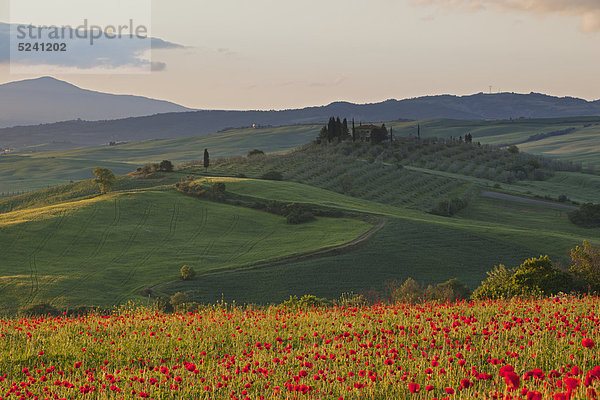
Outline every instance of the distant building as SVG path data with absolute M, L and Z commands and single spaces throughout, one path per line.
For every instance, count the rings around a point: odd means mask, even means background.
M 369 142 L 371 139 L 372 133 L 377 130 L 382 128 L 379 126 L 374 125 L 368 124 L 370 125 L 359 125 L 359 126 L 355 128 L 356 136 L 357 140 L 365 142 Z

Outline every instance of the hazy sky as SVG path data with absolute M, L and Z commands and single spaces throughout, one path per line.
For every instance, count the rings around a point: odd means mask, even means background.
M 84 88 L 115 93 L 136 94 L 173 101 L 189 107 L 208 109 L 277 109 L 326 104 L 340 99 L 360 103 L 444 93 L 460 95 L 488 91 L 491 84 L 493 91 L 541 92 L 559 96 L 575 96 L 592 100 L 600 98 L 600 0 L 253 0 L 153 0 L 152 5 L 152 36 L 187 47 L 154 51 L 152 61 L 167 64 L 163 70 L 144 75 L 54 75 Z M 0 63 L 0 82 L 32 78 L 26 75 L 10 75 L 7 63 Z M 9 0 L 0 0 L 0 22 L 9 22 Z M 60 5 L 60 0 L 42 0 Z

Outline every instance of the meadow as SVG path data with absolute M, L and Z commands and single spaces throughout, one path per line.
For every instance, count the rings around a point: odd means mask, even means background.
M 189 399 L 435 399 L 517 399 L 538 400 L 597 399 L 600 388 L 600 364 L 597 348 L 600 338 L 600 299 L 593 297 L 558 297 L 544 300 L 518 300 L 463 303 L 383 304 L 364 306 L 347 297 L 334 306 L 300 308 L 295 304 L 266 307 L 243 307 L 221 304 L 185 313 L 165 314 L 149 309 L 122 308 L 110 314 L 5 319 L 0 322 L 0 398 Z
M 0 266 L 1 312 L 14 312 L 20 307 L 44 301 L 63 308 L 79 305 L 112 306 L 123 303 L 129 299 L 144 295 L 143 290 L 163 281 L 177 280 L 182 264 L 190 264 L 201 274 L 217 269 L 226 269 L 263 263 L 267 261 L 297 255 L 348 242 L 371 227 L 369 223 L 356 219 L 319 217 L 314 221 L 300 225 L 288 225 L 283 217 L 243 207 L 239 207 L 188 197 L 169 187 L 127 190 L 100 196 L 91 196 L 21 209 L 0 214 L 0 241 L 3 245 Z
M 165 158 L 180 164 L 201 159 L 204 148 L 208 148 L 213 158 L 247 154 L 251 150 L 257 148 L 267 152 L 285 152 L 309 142 L 314 139 L 320 129 L 320 125 L 309 124 L 279 127 L 232 129 L 214 134 L 172 139 L 152 140 L 113 146 L 55 151 L 52 144 L 29 149 L 13 154 L 0 156 L 0 193 L 21 193 L 92 177 L 91 170 L 101 164 L 119 173 L 127 173 L 146 163 L 159 162 Z M 517 144 L 522 150 L 533 154 L 580 162 L 586 168 L 600 165 L 600 143 L 598 133 L 600 121 L 597 117 L 582 118 L 540 119 L 525 119 L 497 121 L 470 121 L 448 120 L 388 121 L 385 126 L 392 127 L 397 138 L 405 138 L 417 135 L 417 126 L 421 127 L 422 138 L 457 138 L 471 132 L 475 141 L 483 144 L 500 145 Z

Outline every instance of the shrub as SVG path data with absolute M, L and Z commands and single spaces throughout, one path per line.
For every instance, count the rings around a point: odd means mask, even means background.
M 569 220 L 574 224 L 587 228 L 593 228 L 600 227 L 600 204 L 585 203 L 581 205 L 579 209 L 568 213 Z
M 519 153 L 519 149 L 516 145 L 512 145 L 507 148 L 507 151 L 512 154 L 517 154 Z
M 468 299 L 470 295 L 470 292 L 469 288 L 457 279 L 451 279 L 443 283 L 438 284 L 434 286 L 429 286 L 425 291 L 425 296 L 428 300 L 441 301 L 449 301 L 453 302 L 457 300 L 461 300 Z
M 424 290 L 414 279 L 409 277 L 403 284 L 397 287 L 395 283 L 392 283 L 390 289 L 391 298 L 395 301 L 401 301 L 413 304 L 420 302 L 423 298 Z
M 299 224 L 315 220 L 315 216 L 311 212 L 302 210 L 301 208 L 294 208 L 287 214 L 286 219 L 288 224 Z
M 273 170 L 271 170 L 262 175 L 262 179 L 268 180 L 272 180 L 279 181 L 283 180 L 283 176 L 281 172 Z
M 254 149 L 248 152 L 248 157 L 250 157 L 258 155 L 263 155 L 265 154 L 264 151 L 263 151 L 259 149 Z
M 508 269 L 503 265 L 495 266 L 492 271 L 487 272 L 488 277 L 474 292 L 472 297 L 475 299 L 505 299 L 513 297 L 522 297 L 533 298 L 552 295 L 562 292 L 567 292 L 571 290 L 572 286 L 572 280 L 569 275 L 553 266 L 551 261 L 548 256 L 541 256 L 538 258 L 531 258 L 526 260 L 518 267 L 512 269 Z
M 50 315 L 57 316 L 61 314 L 59 310 L 50 304 L 45 302 L 25 306 L 19 309 L 19 314 L 27 316 L 41 316 Z
M 158 171 L 168 172 L 172 172 L 174 168 L 174 167 L 171 161 L 167 160 L 163 160 L 159 165 Z
M 305 310 L 314 308 L 327 307 L 331 305 L 330 301 L 324 298 L 319 298 L 313 295 L 304 295 L 299 300 L 297 296 L 289 296 L 291 297 L 280 305 L 293 309 L 301 309 Z
M 176 308 L 189 301 L 187 295 L 181 292 L 178 292 L 171 296 L 169 303 L 172 305 L 173 308 Z
M 571 250 L 570 254 L 571 262 L 570 272 L 576 277 L 574 278 L 581 280 L 585 285 L 589 285 L 594 290 L 600 290 L 600 246 L 594 246 L 585 240 L 582 246 L 578 246 Z
M 193 279 L 196 274 L 195 270 L 190 266 L 188 265 L 183 265 L 180 271 L 181 279 L 185 280 L 189 280 Z
M 567 196 L 564 194 L 562 194 L 558 196 L 558 201 L 561 202 L 567 202 L 569 200 Z

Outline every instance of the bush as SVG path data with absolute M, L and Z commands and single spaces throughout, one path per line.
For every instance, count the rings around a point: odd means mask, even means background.
M 57 316 L 61 314 L 61 313 L 58 309 L 46 302 L 43 302 L 26 306 L 19 309 L 19 314 L 27 316 L 44 316 L 48 315 Z
M 517 154 L 519 153 L 519 149 L 516 145 L 512 145 L 507 148 L 507 151 L 512 154 Z
M 570 254 L 571 262 L 570 272 L 574 275 L 575 278 L 583 282 L 587 286 L 596 291 L 600 290 L 600 247 L 591 245 L 588 241 L 584 241 L 582 246 L 578 246 L 571 250 Z
M 181 292 L 178 292 L 171 296 L 169 303 L 172 305 L 173 308 L 176 308 L 189 301 L 187 295 Z
M 475 291 L 472 297 L 479 300 L 484 299 L 506 299 L 514 297 L 520 297 L 533 298 L 545 296 L 554 295 L 560 292 L 569 292 L 572 287 L 572 280 L 570 276 L 564 272 L 554 267 L 548 256 L 541 256 L 538 258 L 531 258 L 524 261 L 518 268 L 508 269 L 503 265 L 495 266 L 493 270 L 488 272 L 488 277 Z
M 319 298 L 313 295 L 304 295 L 299 300 L 297 296 L 292 296 L 281 304 L 282 306 L 293 309 L 301 309 L 303 310 L 315 308 L 327 307 L 331 306 L 332 303 L 328 300 L 324 298 Z
M 558 196 L 558 201 L 561 202 L 567 202 L 569 200 L 567 196 L 564 194 L 562 194 Z
M 268 180 L 272 180 L 279 181 L 283 180 L 283 176 L 281 172 L 273 170 L 271 170 L 262 175 L 262 179 Z
M 299 224 L 315 220 L 315 216 L 311 212 L 307 211 L 303 211 L 303 210 L 299 208 L 295 208 L 287 215 L 286 219 L 288 224 Z
M 174 168 L 174 167 L 171 161 L 167 160 L 163 160 L 159 165 L 158 171 L 168 172 L 172 172 Z
M 585 203 L 581 205 L 579 209 L 568 213 L 568 218 L 573 224 L 581 226 L 587 228 L 593 228 L 600 227 L 600 204 Z
M 254 149 L 248 152 L 248 157 L 250 157 L 258 155 L 263 155 L 265 154 L 264 151 L 263 151 L 259 149 Z
M 438 284 L 434 286 L 429 286 L 425 291 L 425 297 L 429 300 L 440 301 L 444 302 L 449 301 L 453 302 L 459 300 L 464 300 L 469 298 L 470 294 L 469 288 L 457 279 L 451 279 L 443 283 Z
M 414 279 L 409 277 L 403 284 L 398 287 L 395 283 L 391 283 L 390 290 L 391 298 L 395 301 L 400 301 L 409 303 L 414 304 L 420 302 L 423 298 L 424 290 Z
M 185 280 L 189 280 L 193 279 L 196 274 L 195 270 L 190 266 L 188 265 L 183 265 L 180 271 L 181 279 Z

